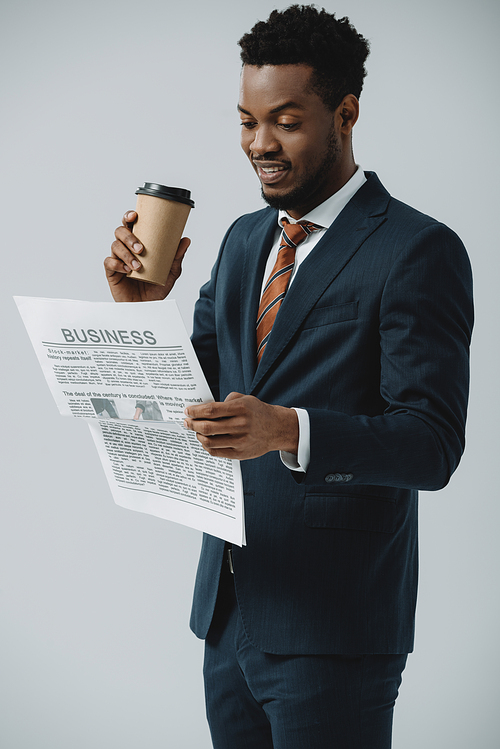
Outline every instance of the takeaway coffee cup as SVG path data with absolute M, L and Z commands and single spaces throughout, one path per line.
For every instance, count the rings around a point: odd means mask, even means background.
M 137 197 L 136 210 L 138 218 L 133 228 L 133 233 L 141 242 L 144 248 L 138 257 L 142 265 L 137 271 L 130 272 L 127 276 L 160 285 L 165 285 L 180 240 L 190 211 L 194 206 L 190 191 L 185 189 L 165 186 L 159 184 L 147 182 L 136 191 Z

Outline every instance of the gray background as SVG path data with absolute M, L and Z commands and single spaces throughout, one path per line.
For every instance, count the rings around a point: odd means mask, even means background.
M 12 294 L 97 300 L 109 299 L 101 265 L 123 212 L 135 205 L 135 190 L 144 180 L 189 187 L 197 204 L 187 226 L 193 242 L 175 295 L 188 328 L 199 286 L 206 280 L 225 229 L 236 216 L 261 207 L 257 180 L 240 149 L 236 106 L 239 71 L 237 39 L 274 6 L 265 0 L 200 2 L 86 0 L 4 1 L 0 34 L 2 125 L 1 151 L 2 271 L 3 278 L 2 491 L 0 530 L 0 742 L 5 749 L 209 748 L 201 680 L 202 646 L 186 628 L 200 539 L 198 532 L 114 506 L 86 425 L 59 417 L 12 301 Z M 374 171 L 397 197 L 453 226 L 467 244 L 474 267 L 477 305 L 467 452 L 448 488 L 421 497 L 421 580 L 415 653 L 410 659 L 395 715 L 395 749 L 492 749 L 500 744 L 497 685 L 499 614 L 497 583 L 499 564 L 498 523 L 498 241 L 494 221 L 498 214 L 498 6 L 497 2 L 340 0 L 325 7 L 349 18 L 373 44 L 354 142 L 357 162 Z

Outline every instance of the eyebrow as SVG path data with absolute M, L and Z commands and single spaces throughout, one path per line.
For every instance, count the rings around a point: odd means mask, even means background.
M 289 101 L 270 110 L 270 114 L 277 113 L 285 109 L 289 108 L 293 108 L 303 110 L 306 108 L 302 105 L 292 101 Z M 251 113 L 243 108 L 238 104 L 237 106 L 237 110 L 242 113 L 247 115 L 252 116 Z

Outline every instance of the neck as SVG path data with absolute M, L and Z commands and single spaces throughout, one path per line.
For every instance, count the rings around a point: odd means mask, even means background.
M 354 157 L 351 151 L 349 158 L 345 160 L 343 164 L 337 164 L 335 172 L 321 190 L 306 203 L 293 209 L 287 210 L 287 212 L 292 218 L 296 220 L 300 219 L 337 192 L 350 180 L 357 170 L 357 166 L 354 160 Z

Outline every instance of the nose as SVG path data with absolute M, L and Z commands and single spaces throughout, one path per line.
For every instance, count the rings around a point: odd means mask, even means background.
M 252 132 L 254 137 L 250 145 L 250 150 L 254 156 L 262 156 L 268 153 L 277 153 L 281 148 L 281 144 L 277 139 L 273 128 L 261 125 L 256 127 Z

